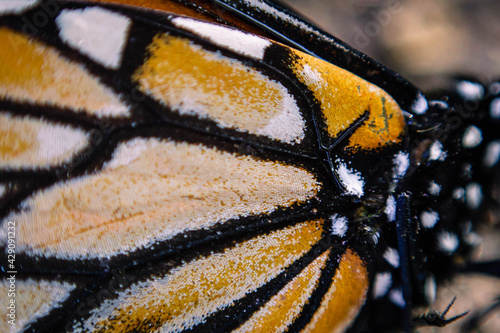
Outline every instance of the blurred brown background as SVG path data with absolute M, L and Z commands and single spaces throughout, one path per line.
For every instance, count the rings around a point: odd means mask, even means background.
M 486 82 L 500 78 L 500 0 L 494 0 L 299 0 L 282 0 L 330 33 L 400 73 L 425 91 L 440 85 L 442 79 L 448 75 L 461 74 L 470 75 Z M 432 308 L 443 310 L 454 296 L 459 296 L 449 315 L 452 316 L 468 310 L 482 308 L 490 304 L 493 298 L 500 295 L 500 279 L 469 275 L 460 277 L 440 288 L 438 299 Z M 484 240 L 481 250 L 477 254 L 478 260 L 500 258 L 500 233 L 498 229 L 485 227 L 482 233 Z M 500 333 L 500 312 L 496 312 L 481 328 L 478 332 L 487 333 Z M 442 329 L 426 328 L 418 332 L 450 333 L 459 331 L 460 321 Z
M 425 89 L 429 84 L 429 77 L 433 78 L 452 73 L 470 74 L 485 81 L 500 77 L 500 1 L 496 0 L 312 0 L 283 0 L 288 4 L 295 8 L 311 20 L 330 33 L 400 73 L 419 86 Z

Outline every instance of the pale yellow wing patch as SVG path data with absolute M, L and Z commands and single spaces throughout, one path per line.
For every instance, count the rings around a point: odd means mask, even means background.
M 198 259 L 174 269 L 170 274 L 138 283 L 120 294 L 117 299 L 104 301 L 101 307 L 93 311 L 92 315 L 80 328 L 92 331 L 98 329 L 102 332 L 126 331 L 135 327 L 147 327 L 149 331 L 178 332 L 203 322 L 206 317 L 233 304 L 237 300 L 265 284 L 282 272 L 288 266 L 305 254 L 321 239 L 323 222 L 319 221 L 308 221 L 248 240 L 222 252 Z
M 320 186 L 313 174 L 304 169 L 272 161 L 266 161 L 248 156 L 239 156 L 203 146 L 155 139 L 134 139 L 121 145 L 116 151 L 112 159 L 101 172 L 58 184 L 38 193 L 23 203 L 24 211 L 12 214 L 7 219 L 18 221 L 17 250 L 39 255 L 76 258 L 107 256 L 131 251 L 162 240 L 167 240 L 184 231 L 208 228 L 229 219 L 269 212 L 314 198 Z
M 105 86 L 95 77 L 91 75 L 79 65 L 63 58 L 58 51 L 6 28 L 0 28 L 0 74 L 0 98 L 9 99 L 16 102 L 21 102 L 52 105 L 63 108 L 68 108 L 79 112 L 83 112 L 100 117 L 105 116 L 123 117 L 130 116 L 128 107 L 121 102 L 118 96 Z
M 320 306 L 309 323 L 302 332 L 306 333 L 311 332 L 317 333 L 334 332 L 344 332 L 352 323 L 359 313 L 361 308 L 365 302 L 369 284 L 367 268 L 360 257 L 353 251 L 348 249 L 342 257 L 331 286 L 324 296 Z
M 82 130 L 63 125 L 50 123 L 44 120 L 40 120 L 26 116 L 21 117 L 17 116 L 12 116 L 7 113 L 0 113 L 0 168 L 11 169 L 23 169 L 46 168 L 62 164 L 67 161 L 89 144 L 87 134 Z
M 0 295 L 0 302 L 2 306 L 0 313 L 3 317 L 0 321 L 0 332 L 13 332 L 11 328 L 19 329 L 40 318 L 47 314 L 53 308 L 59 305 L 69 296 L 70 291 L 74 289 L 74 285 L 65 282 L 47 281 L 37 281 L 32 279 L 22 280 L 17 275 L 12 286 L 9 279 L 9 275 L 3 275 L 0 281 L 0 287 L 3 292 Z M 15 301 L 13 312 L 8 308 L 12 299 Z M 14 314 L 14 325 L 9 324 L 8 320 L 13 317 L 8 314 Z M 12 292 L 15 296 L 9 297 L 9 290 L 13 290 Z
M 255 69 L 233 59 L 228 58 L 218 53 L 208 51 L 186 39 L 165 34 L 161 34 L 155 37 L 149 49 L 150 56 L 134 75 L 134 79 L 138 81 L 141 90 L 182 114 L 190 114 L 216 121 L 220 127 L 227 127 L 254 134 L 261 135 L 289 143 L 300 143 L 305 136 L 305 123 L 294 98 L 282 84 L 271 79 Z
M 375 149 L 390 144 L 399 142 L 405 129 L 405 122 L 403 114 L 399 106 L 393 98 L 383 90 L 346 70 L 329 63 L 296 50 L 290 49 L 297 57 L 293 69 L 301 81 L 309 87 L 320 104 L 323 116 L 327 126 L 328 134 L 333 138 L 337 138 L 342 131 L 348 128 L 368 110 L 369 118 L 354 133 L 350 138 L 348 147 L 355 149 Z
M 306 303 L 314 290 L 317 286 L 323 269 L 328 259 L 330 249 L 318 257 L 311 263 L 298 275 L 283 288 L 279 293 L 274 296 L 260 309 L 249 318 L 244 324 L 234 331 L 234 333 L 240 333 L 253 332 L 257 333 L 264 332 L 268 333 L 277 332 L 285 332 L 288 326 L 292 324 L 294 319 L 301 313 L 302 308 Z

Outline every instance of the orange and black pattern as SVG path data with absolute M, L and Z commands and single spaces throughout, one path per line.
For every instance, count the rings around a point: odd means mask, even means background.
M 461 115 L 451 101 L 432 101 L 400 77 L 309 24 L 281 6 L 261 1 L 178 1 L 23 1 L 0 4 L 0 165 L 1 267 L 6 276 L 15 275 L 16 309 L 15 325 L 2 321 L 0 331 L 53 332 L 331 332 L 409 328 L 412 306 L 433 302 L 434 285 L 466 261 L 478 238 L 473 229 L 482 212 L 495 204 L 490 194 L 496 187 L 490 180 L 500 155 L 497 127 L 500 105 L 493 102 L 500 89 L 485 97 L 484 85 L 462 80 L 463 88 L 455 103 L 481 99 L 480 112 L 458 123 L 445 120 Z M 0 296 L 3 305 L 9 302 L 7 293 Z M 4 278 L 0 284 L 8 290 L 9 282 Z

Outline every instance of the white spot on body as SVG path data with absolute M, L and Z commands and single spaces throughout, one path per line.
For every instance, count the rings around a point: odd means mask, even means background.
M 438 249 L 443 252 L 449 254 L 453 253 L 458 248 L 459 242 L 458 237 L 453 233 L 445 231 L 441 231 L 437 236 L 437 241 Z
M 465 193 L 465 190 L 462 188 L 460 187 L 453 190 L 453 197 L 455 200 L 459 200 L 462 199 Z
M 434 196 L 438 196 L 442 188 L 441 185 L 436 183 L 437 182 L 431 181 L 429 184 L 428 190 L 429 194 L 433 195 Z
M 467 185 L 465 189 L 465 195 L 467 206 L 471 209 L 478 209 L 481 204 L 483 197 L 482 189 L 480 185 L 478 183 L 472 182 Z
M 388 197 L 386 203 L 385 212 L 388 218 L 389 222 L 391 222 L 395 221 L 396 217 L 396 201 L 394 197 L 392 195 Z
M 492 95 L 496 95 L 496 94 L 500 93 L 500 82 L 493 82 L 489 87 L 489 91 Z
M 481 99 L 483 97 L 484 93 L 484 89 L 482 85 L 481 84 L 468 81 L 462 81 L 457 84 L 457 91 L 461 97 L 467 100 Z
M 361 197 L 364 193 L 364 188 L 365 182 L 360 172 L 352 169 L 348 169 L 346 164 L 342 162 L 338 159 L 336 162 L 338 163 L 337 174 L 341 183 L 345 186 L 346 190 L 346 194 L 355 195 Z
M 38 3 L 38 0 L 4 0 L 0 1 L 0 15 L 7 14 L 19 14 L 23 12 L 24 10 L 28 9 Z
M 429 229 L 434 227 L 439 220 L 439 215 L 437 212 L 430 210 L 432 211 L 423 211 L 420 216 L 420 219 L 422 226 Z
M 499 161 L 500 157 L 500 141 L 493 141 L 488 144 L 484 157 L 483 162 L 486 167 L 493 167 Z
M 475 247 L 479 245 L 482 241 L 482 237 L 478 235 L 474 230 L 473 232 L 473 226 L 472 221 L 469 220 L 463 227 L 462 234 L 462 239 L 467 243 L 470 245 Z
M 470 178 L 470 176 L 471 178 L 473 173 L 472 168 L 472 164 L 468 163 L 464 163 L 463 166 L 462 165 L 464 175 L 465 175 Z
M 378 242 L 380 237 L 380 233 L 379 232 L 375 232 L 371 235 L 372 239 L 372 240 L 375 246 Z
M 0 184 L 0 198 L 3 197 L 6 192 L 7 188 L 6 185 L 2 184 Z
M 402 290 L 399 287 L 398 289 L 394 289 L 390 291 L 389 295 L 389 299 L 396 305 L 402 308 L 404 308 L 404 307 L 406 303 L 403 296 Z
M 270 41 L 252 34 L 246 33 L 233 29 L 202 21 L 196 20 L 189 18 L 179 17 L 172 19 L 172 23 L 178 27 L 187 30 L 200 36 L 208 39 L 216 45 L 220 46 L 250 57 L 261 60 L 263 59 L 266 48 L 271 45 Z
M 332 222 L 331 230 L 331 234 L 336 236 L 343 237 L 344 237 L 346 232 L 348 228 L 347 223 L 348 221 L 346 217 L 338 215 L 339 214 L 335 214 L 329 218 Z
M 394 169 L 394 178 L 399 178 L 403 177 L 406 173 L 410 164 L 409 159 L 409 154 L 405 152 L 398 152 L 395 156 L 393 161 L 395 166 Z
M 436 288 L 437 290 L 436 282 L 434 276 L 430 275 L 426 278 L 424 289 L 424 293 L 427 301 L 430 304 L 434 303 L 434 302 L 436 298 Z
M 462 137 L 462 146 L 465 148 L 469 148 L 469 149 L 477 147 L 482 141 L 483 140 L 482 133 L 480 129 L 473 125 L 471 125 L 466 128 Z
M 425 113 L 428 109 L 428 103 L 426 99 L 421 92 L 419 92 L 417 98 L 412 106 L 412 109 L 415 114 L 420 115 Z
M 444 161 L 446 159 L 447 155 L 447 154 L 444 150 L 443 152 L 443 147 L 440 141 L 434 141 L 430 148 L 430 151 L 429 160 L 435 161 L 434 160 Z
M 470 231 L 463 236 L 463 239 L 470 245 L 475 247 L 481 244 L 483 239 L 482 238 L 479 234 L 473 231 Z
M 392 283 L 392 277 L 390 273 L 388 272 L 384 272 L 380 273 L 376 273 L 374 280 L 373 294 L 373 298 L 379 298 L 386 295 Z
M 59 34 L 62 40 L 72 47 L 78 50 L 104 66 L 112 69 L 116 69 L 120 66 L 123 52 L 125 47 L 129 29 L 132 21 L 127 17 L 98 7 L 90 7 L 85 9 L 63 10 L 56 19 L 56 23 L 60 31 Z
M 384 253 L 383 256 L 386 261 L 395 268 L 398 268 L 400 264 L 400 260 L 399 253 L 394 248 L 388 247 Z
M 430 101 L 429 103 L 431 106 L 435 106 L 436 105 L 442 108 L 443 109 L 445 109 L 449 108 L 449 105 L 445 102 L 437 100 L 432 100 L 434 101 Z
M 496 119 L 500 118 L 500 98 L 496 98 L 492 100 L 490 104 L 490 115 L 491 117 Z

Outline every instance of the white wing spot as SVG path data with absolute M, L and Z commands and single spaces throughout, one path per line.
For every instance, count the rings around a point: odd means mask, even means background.
M 38 155 L 41 160 L 52 160 L 57 159 L 58 156 L 61 156 L 68 152 L 80 150 L 82 145 L 87 144 L 89 139 L 86 133 L 79 129 L 71 128 L 70 126 L 58 125 L 53 126 L 45 126 L 41 127 L 38 133 L 37 138 L 39 145 Z
M 38 0 L 3 0 L 1 1 L 0 2 L 0 15 L 7 14 L 19 14 L 28 9 L 36 4 L 37 4 Z
M 348 169 L 346 163 L 341 162 L 339 158 L 336 162 L 338 163 L 337 174 L 341 183 L 345 186 L 347 194 L 355 195 L 361 197 L 364 193 L 364 188 L 365 182 L 360 172 L 352 169 Z
M 266 48 L 270 46 L 271 42 L 268 40 L 258 36 L 215 24 L 192 19 L 190 18 L 179 17 L 172 19 L 172 23 L 178 27 L 187 30 L 200 36 L 208 39 L 215 44 L 228 49 L 259 60 L 263 59 Z
M 263 135 L 290 143 L 299 143 L 305 138 L 305 128 L 304 120 L 302 116 L 295 100 L 291 95 L 285 92 L 283 95 L 282 104 L 279 113 L 269 120 L 271 121 L 261 129 L 256 131 L 256 134 Z M 281 86 L 280 88 L 285 88 Z
M 155 147 L 160 143 L 152 139 L 147 140 L 140 138 L 136 138 L 125 143 L 121 143 L 118 147 L 113 153 L 112 159 L 109 162 L 105 163 L 105 168 L 110 169 L 114 169 L 123 166 L 127 165 L 140 156 L 142 152 Z
M 72 47 L 78 50 L 104 66 L 112 69 L 116 69 L 120 66 L 129 30 L 132 21 L 127 17 L 111 11 L 97 7 L 84 8 L 86 9 L 63 10 L 56 19 L 56 23 L 60 31 L 59 34 L 62 40 Z

